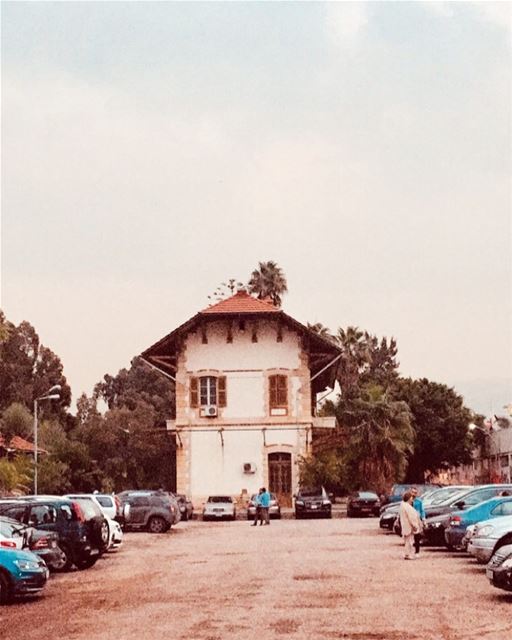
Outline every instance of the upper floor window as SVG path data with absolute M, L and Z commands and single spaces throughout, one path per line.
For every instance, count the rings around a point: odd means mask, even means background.
M 190 381 L 190 407 L 195 408 L 206 406 L 213 405 L 222 407 L 226 407 L 226 378 L 223 376 L 202 376 L 200 377 L 192 377 Z
M 271 375 L 269 378 L 269 406 L 271 415 L 287 415 L 288 411 L 288 378 L 284 375 Z

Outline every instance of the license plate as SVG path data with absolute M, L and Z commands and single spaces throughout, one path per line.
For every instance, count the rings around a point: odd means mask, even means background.
M 311 509 L 317 509 L 317 505 L 311 505 Z
M 363 512 L 371 512 L 371 508 L 369 507 L 362 507 L 361 510 Z
M 492 581 L 493 577 L 493 571 L 490 569 L 486 569 L 486 575 L 488 579 Z
M 56 548 L 57 544 L 55 540 L 54 540 L 52 541 L 51 542 L 51 546 L 52 548 Z
M 213 509 L 213 512 L 217 513 L 221 513 L 224 511 L 221 509 Z

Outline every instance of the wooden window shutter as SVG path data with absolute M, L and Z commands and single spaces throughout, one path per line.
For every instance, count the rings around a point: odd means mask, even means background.
M 287 376 L 280 375 L 276 376 L 277 380 L 277 401 L 279 407 L 287 407 L 288 403 L 287 378 Z
M 269 399 L 270 407 L 272 408 L 277 406 L 277 376 L 272 374 L 269 378 Z
M 190 377 L 190 408 L 197 408 L 199 404 L 198 383 L 198 377 Z
M 270 408 L 287 408 L 288 402 L 287 376 L 281 375 L 273 375 L 269 377 L 269 400 Z
M 226 407 L 227 402 L 226 383 L 226 376 L 220 376 L 217 380 L 218 403 L 219 407 Z

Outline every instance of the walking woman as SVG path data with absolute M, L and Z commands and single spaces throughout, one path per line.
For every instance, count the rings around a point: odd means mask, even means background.
M 406 492 L 403 496 L 403 500 L 400 506 L 399 515 L 405 550 L 404 559 L 414 559 L 413 552 L 414 535 L 421 533 L 422 525 L 420 517 L 413 505 L 413 496 L 411 492 Z

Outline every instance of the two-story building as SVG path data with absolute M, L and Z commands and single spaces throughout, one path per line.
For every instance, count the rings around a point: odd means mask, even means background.
M 240 497 L 257 491 L 259 487 L 265 486 L 278 495 L 283 504 L 289 504 L 299 482 L 298 467 L 299 459 L 310 451 L 313 427 L 334 427 L 334 418 L 316 418 L 317 394 L 334 386 L 335 373 L 341 357 L 338 347 L 286 314 L 270 302 L 257 299 L 243 290 L 205 309 L 150 347 L 141 355 L 145 360 L 175 380 L 176 419 L 168 422 L 168 428 L 176 437 L 177 492 L 188 494 L 196 505 L 212 494 L 225 494 Z

